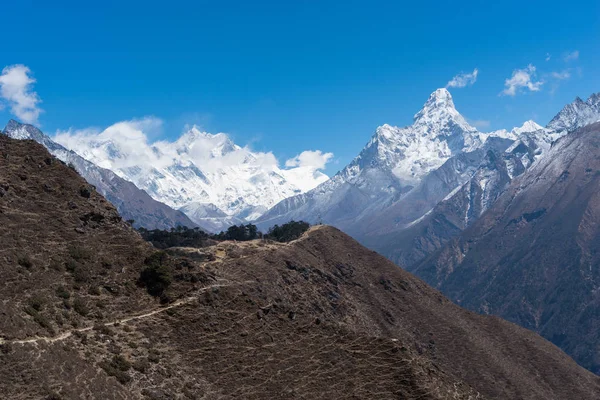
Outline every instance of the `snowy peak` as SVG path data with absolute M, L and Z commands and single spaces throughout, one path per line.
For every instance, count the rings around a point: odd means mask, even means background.
M 430 112 L 437 109 L 450 109 L 455 110 L 455 106 L 451 95 L 449 91 L 445 88 L 441 88 L 436 90 L 431 94 L 420 112 L 415 115 L 415 120 L 419 118 L 420 115 Z
M 471 151 L 480 147 L 484 143 L 476 129 L 469 125 L 465 119 L 456 109 L 451 95 L 447 89 L 441 88 L 434 91 L 429 97 L 420 111 L 415 115 L 413 124 L 403 128 L 396 127 L 386 124 L 378 127 L 372 138 L 354 161 L 341 172 L 341 179 L 352 182 L 366 169 L 379 171 L 385 174 L 391 173 L 399 182 L 394 183 L 401 186 L 414 185 L 419 182 L 421 178 L 444 163 L 449 157 L 464 151 Z
M 8 136 L 17 139 L 33 139 L 43 136 L 43 133 L 38 129 L 31 125 L 23 124 L 11 119 L 7 124 L 3 132 Z
M 209 149 L 206 156 L 213 158 L 222 157 L 237 150 L 242 149 L 231 141 L 227 135 L 222 133 L 212 134 L 200 131 L 196 126 L 194 126 L 183 134 L 176 142 L 176 147 L 178 154 L 188 154 L 195 151 Z
M 424 126 L 428 128 L 435 127 L 436 123 L 440 127 L 452 121 L 466 130 L 473 131 L 476 129 L 469 125 L 456 109 L 450 92 L 444 88 L 440 88 L 433 92 L 418 113 L 414 115 L 413 127 L 422 127 Z
M 593 94 L 588 98 L 588 99 L 586 102 L 589 106 L 594 107 L 598 109 L 600 109 L 600 92 L 597 93 Z
M 581 98 L 577 97 L 574 102 L 565 106 L 550 122 L 547 126 L 547 128 L 560 132 L 571 132 L 577 129 L 595 122 L 600 121 L 600 93 L 593 94 L 584 102 Z
M 544 128 L 543 127 L 532 120 L 527 120 L 521 127 L 513 128 L 512 132 L 517 135 L 524 133 L 531 132 L 535 132 L 539 130 L 543 130 Z
M 15 119 L 10 119 L 5 128 L 3 132 L 11 132 L 17 130 L 20 126 L 21 124 L 14 120 Z
M 454 153 L 466 150 L 472 150 L 478 147 L 482 144 L 475 128 L 468 124 L 466 120 L 456 109 L 451 95 L 446 88 L 441 88 L 436 90 L 431 94 L 421 110 L 414 117 L 414 123 L 410 128 L 416 135 L 426 137 L 430 140 L 436 140 L 445 141 L 451 152 Z

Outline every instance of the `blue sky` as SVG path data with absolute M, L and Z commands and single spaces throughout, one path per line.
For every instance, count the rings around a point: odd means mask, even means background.
M 236 142 L 263 151 L 273 151 L 281 163 L 306 149 L 334 152 L 336 161 L 329 164 L 325 172 L 331 175 L 352 159 L 368 140 L 375 128 L 380 124 L 407 125 L 432 91 L 447 84 L 456 74 L 478 72 L 476 81 L 463 88 L 450 88 L 459 111 L 471 120 L 478 121 L 483 131 L 512 127 L 532 118 L 543 125 L 568 102 L 600 90 L 600 2 L 509 1 L 499 2 L 476 1 L 429 2 L 405 4 L 389 1 L 289 1 L 101 2 L 21 1 L 2 4 L 0 68 L 17 64 L 27 65 L 36 81 L 33 87 L 42 102 L 36 105 L 43 110 L 38 121 L 44 131 L 51 134 L 69 128 L 106 127 L 120 121 L 153 116 L 165 121 L 162 129 L 150 133 L 157 138 L 175 138 L 186 124 L 196 123 L 209 132 L 228 132 Z M 512 95 L 500 95 L 516 70 L 528 73 L 532 79 Z M 0 119 L 7 120 L 12 116 L 10 104 L 5 102 Z

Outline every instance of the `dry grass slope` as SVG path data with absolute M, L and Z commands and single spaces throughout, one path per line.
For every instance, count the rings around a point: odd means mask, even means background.
M 0 394 L 9 399 L 366 399 L 597 399 L 600 389 L 598 378 L 581 368 L 551 344 L 532 333 L 496 318 L 479 316 L 459 308 L 427 285 L 332 227 L 317 227 L 289 245 L 258 241 L 241 243 L 227 242 L 203 249 L 171 249 L 174 260 L 170 265 L 174 282 L 168 293 L 173 302 L 163 307 L 135 285 L 145 257 L 152 251 L 127 224 L 121 222 L 113 207 L 88 187 L 89 193 L 81 190 L 85 183 L 65 166 L 48 157 L 42 147 L 31 142 L 17 142 L 0 137 L 0 185 L 4 191 L 0 199 L 2 304 L 0 327 Z

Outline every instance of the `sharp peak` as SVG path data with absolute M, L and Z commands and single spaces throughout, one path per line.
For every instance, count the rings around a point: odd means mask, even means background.
M 526 121 L 522 124 L 522 127 L 529 126 L 537 127 L 542 128 L 538 123 L 531 119 Z
M 437 89 L 431 93 L 426 103 L 426 106 L 428 103 L 444 101 L 445 102 L 449 102 L 453 107 L 453 102 L 451 93 L 445 88 L 439 88 Z
M 432 93 L 430 96 L 430 97 L 435 96 L 440 97 L 438 96 L 447 97 L 452 97 L 451 94 L 448 89 L 444 87 L 445 88 L 439 88 L 432 92 Z
M 19 122 L 14 119 L 10 119 L 6 125 L 5 130 L 13 129 L 23 125 L 25 125 Z
M 525 121 L 520 127 L 517 127 L 513 128 L 512 132 L 514 133 L 535 132 L 544 129 L 544 128 L 533 120 L 529 120 Z
M 600 92 L 598 92 L 590 95 L 586 102 L 587 103 L 591 105 L 596 104 L 596 103 L 600 104 Z
M 184 131 L 180 137 L 181 138 L 195 138 L 199 137 L 214 138 L 226 138 L 230 140 L 229 135 L 223 132 L 215 133 L 214 134 L 200 129 L 195 125 L 190 128 Z
M 33 129 L 37 132 L 41 132 L 41 130 L 37 127 L 31 124 L 25 123 L 20 122 L 14 119 L 10 119 L 6 125 L 4 131 L 2 132 L 7 132 L 11 131 L 24 127 L 29 130 L 29 129 Z
M 432 92 L 422 108 L 425 110 L 439 108 L 446 108 L 455 109 L 455 106 L 453 102 L 452 96 L 449 91 L 445 88 L 439 88 Z
M 413 117 L 415 123 L 424 118 L 426 119 L 435 118 L 434 115 L 444 115 L 459 118 L 463 118 L 456 109 L 450 92 L 445 88 L 440 88 L 432 92 L 420 111 Z

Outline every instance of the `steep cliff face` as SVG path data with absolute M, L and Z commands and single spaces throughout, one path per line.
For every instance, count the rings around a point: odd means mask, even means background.
M 463 306 L 482 312 L 497 315 L 536 331 L 559 346 L 583 365 L 596 373 L 600 372 L 600 355 L 596 344 L 600 329 L 598 288 L 600 284 L 600 197 L 600 124 L 593 124 L 578 130 L 562 138 L 549 150 L 547 155 L 514 181 L 485 214 L 469 228 L 434 255 L 415 267 L 413 271 Z

